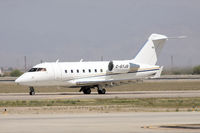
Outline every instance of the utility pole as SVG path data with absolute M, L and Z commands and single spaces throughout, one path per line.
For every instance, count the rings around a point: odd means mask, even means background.
M 101 56 L 101 61 L 103 61 L 103 56 Z
M 174 64 L 173 57 L 172 55 L 171 57 L 171 71 L 173 71 Z
M 25 72 L 27 69 L 27 65 L 26 56 L 24 56 L 24 66 Z

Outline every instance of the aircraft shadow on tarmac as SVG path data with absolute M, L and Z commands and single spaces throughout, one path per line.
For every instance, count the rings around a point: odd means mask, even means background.
M 80 92 L 81 93 L 74 92 L 76 93 L 72 92 L 67 93 L 69 92 L 63 92 L 61 93 L 36 93 L 36 95 L 46 95 L 44 96 L 49 95 L 84 95 L 82 96 L 87 95 L 88 96 L 93 95 L 97 95 L 101 96 L 108 95 L 129 95 L 142 94 L 146 94 L 148 93 L 142 92 L 109 92 L 105 94 L 99 94 L 95 92 L 94 92 L 90 94 L 84 94 Z

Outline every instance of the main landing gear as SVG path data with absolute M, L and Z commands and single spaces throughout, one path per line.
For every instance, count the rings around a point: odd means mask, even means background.
M 31 95 L 35 95 L 35 92 L 34 87 L 29 87 L 30 90 L 29 94 Z
M 97 89 L 98 93 L 99 94 L 105 94 L 106 93 L 106 89 L 101 86 L 96 87 L 99 89 Z
M 80 92 L 82 91 L 84 94 L 91 94 L 91 88 L 89 87 L 81 87 Z
M 81 87 L 80 92 L 82 91 L 84 94 L 91 94 L 91 88 L 95 88 L 94 87 L 84 86 L 85 87 Z M 98 94 L 105 94 L 106 93 L 106 89 L 101 86 L 97 86 L 96 85 Z

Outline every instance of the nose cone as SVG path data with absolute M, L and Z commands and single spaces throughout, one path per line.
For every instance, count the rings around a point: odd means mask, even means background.
M 15 81 L 15 83 L 19 83 L 20 82 L 18 77 Z
M 25 73 L 26 74 L 24 74 L 15 80 L 15 83 L 23 85 L 29 85 L 33 80 L 29 75 Z
M 21 84 L 21 83 L 25 82 L 25 80 L 24 76 L 22 76 L 18 77 L 15 81 L 15 83 Z

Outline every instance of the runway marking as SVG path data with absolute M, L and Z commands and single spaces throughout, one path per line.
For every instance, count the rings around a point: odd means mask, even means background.
M 161 98 L 170 98 L 183 97 L 187 98 L 196 97 L 200 97 L 200 90 L 196 91 L 134 91 L 116 92 L 109 92 L 105 95 L 98 95 L 96 92 L 91 94 L 92 95 L 85 95 L 78 93 L 65 92 L 61 93 L 39 93 L 34 96 L 30 96 L 24 93 L 9 93 L 7 94 L 5 93 L 1 94 L 0 92 L 0 100 L 30 100 L 55 99 L 88 99 L 99 98 L 97 99 L 109 98 L 113 98 L 117 97 L 122 98 Z M 193 108 L 192 111 L 195 111 L 196 109 L 197 108 Z

